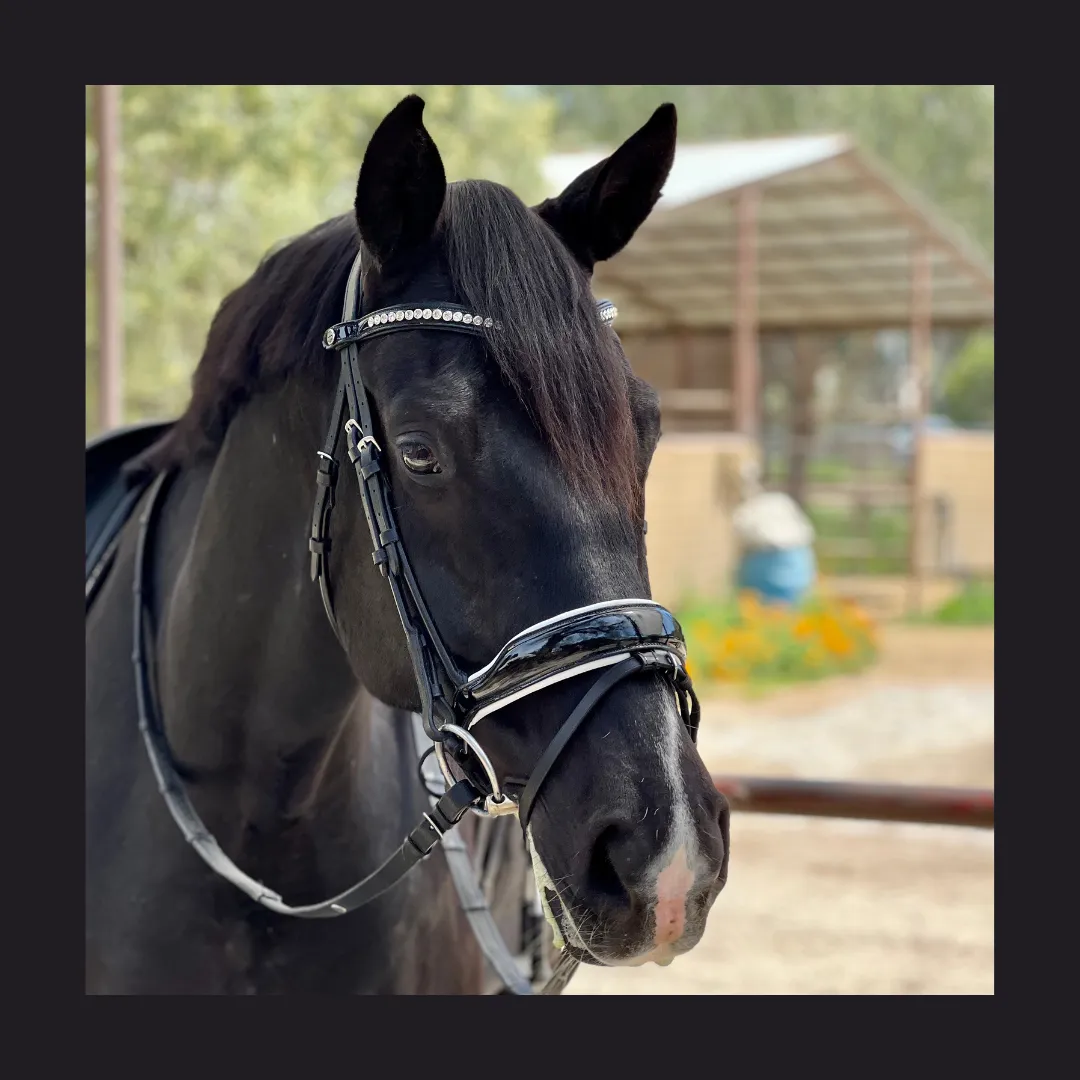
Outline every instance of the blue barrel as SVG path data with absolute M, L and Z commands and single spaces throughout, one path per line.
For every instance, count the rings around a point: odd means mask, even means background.
M 740 561 L 737 574 L 737 583 L 740 590 L 751 590 L 758 593 L 764 601 L 794 605 L 799 603 L 811 589 L 816 577 L 816 562 L 812 546 L 785 549 L 764 549 L 745 552 Z

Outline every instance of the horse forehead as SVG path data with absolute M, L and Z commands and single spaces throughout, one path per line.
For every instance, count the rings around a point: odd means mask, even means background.
M 459 336 L 433 330 L 391 335 L 399 341 L 388 341 L 374 358 L 373 372 L 392 410 L 417 409 L 455 418 L 474 412 L 490 395 L 491 374 L 479 345 Z

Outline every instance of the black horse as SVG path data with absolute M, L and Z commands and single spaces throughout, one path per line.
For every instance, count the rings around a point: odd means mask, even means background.
M 317 492 L 315 461 L 333 411 L 339 364 L 320 338 L 339 320 L 351 266 L 363 246 L 362 310 L 437 301 L 489 316 L 497 329 L 485 337 L 426 328 L 371 339 L 357 353 L 400 539 L 447 652 L 463 671 L 477 671 L 522 627 L 604 601 L 649 596 L 644 541 L 644 481 L 659 434 L 658 397 L 631 371 L 613 330 L 599 319 L 588 283 L 594 264 L 619 252 L 655 205 L 674 157 L 676 110 L 666 104 L 609 158 L 583 174 L 560 196 L 531 209 L 501 185 L 472 180 L 447 185 L 438 151 L 422 123 L 423 101 L 411 95 L 388 114 L 372 137 L 359 176 L 354 215 L 332 220 L 268 256 L 247 282 L 226 298 L 212 324 L 187 411 L 130 469 L 130 476 L 167 474 L 145 575 L 153 628 L 146 657 L 168 747 L 192 804 L 231 860 L 296 905 L 334 896 L 379 865 L 430 807 L 418 777 L 409 714 L 422 704 L 402 622 L 384 576 L 373 563 L 358 486 L 337 484 L 333 539 L 323 555 L 332 571 L 335 630 L 310 579 L 307 533 Z M 132 660 L 134 567 L 140 533 L 137 514 L 124 528 L 87 618 L 87 988 L 90 993 L 477 993 L 484 984 L 483 964 L 441 857 L 428 858 L 380 898 L 341 918 L 307 921 L 268 911 L 197 859 L 170 817 L 143 744 Z M 608 691 L 555 763 L 535 803 L 527 834 L 537 880 L 567 951 L 583 962 L 614 965 L 666 962 L 696 944 L 727 871 L 727 811 L 691 741 L 669 678 L 646 668 Z M 476 729 L 498 775 L 527 776 L 589 685 L 592 675 L 565 679 L 501 708 Z

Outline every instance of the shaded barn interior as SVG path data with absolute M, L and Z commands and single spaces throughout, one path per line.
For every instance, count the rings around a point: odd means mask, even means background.
M 927 476 L 945 474 L 929 461 L 941 439 L 930 415 L 932 376 L 974 329 L 993 325 L 994 279 L 990 261 L 958 227 L 844 135 L 827 134 L 679 146 L 667 185 L 655 211 L 623 252 L 595 270 L 594 291 L 619 305 L 617 328 L 632 364 L 661 394 L 665 441 L 724 434 L 742 435 L 754 445 L 768 487 L 788 490 L 816 522 L 822 568 L 838 574 L 982 572 L 942 530 L 957 529 L 952 495 L 927 490 Z M 546 158 L 545 173 L 552 194 L 611 151 L 600 149 Z M 991 434 L 982 440 L 993 470 Z

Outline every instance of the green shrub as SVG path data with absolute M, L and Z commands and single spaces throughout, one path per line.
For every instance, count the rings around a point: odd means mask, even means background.
M 950 419 L 961 425 L 994 423 L 994 336 L 985 332 L 972 336 L 945 373 L 942 388 L 942 410 Z
M 945 602 L 931 614 L 929 621 L 942 624 L 955 625 L 994 625 L 994 582 L 974 580 L 967 583 L 959 593 Z

